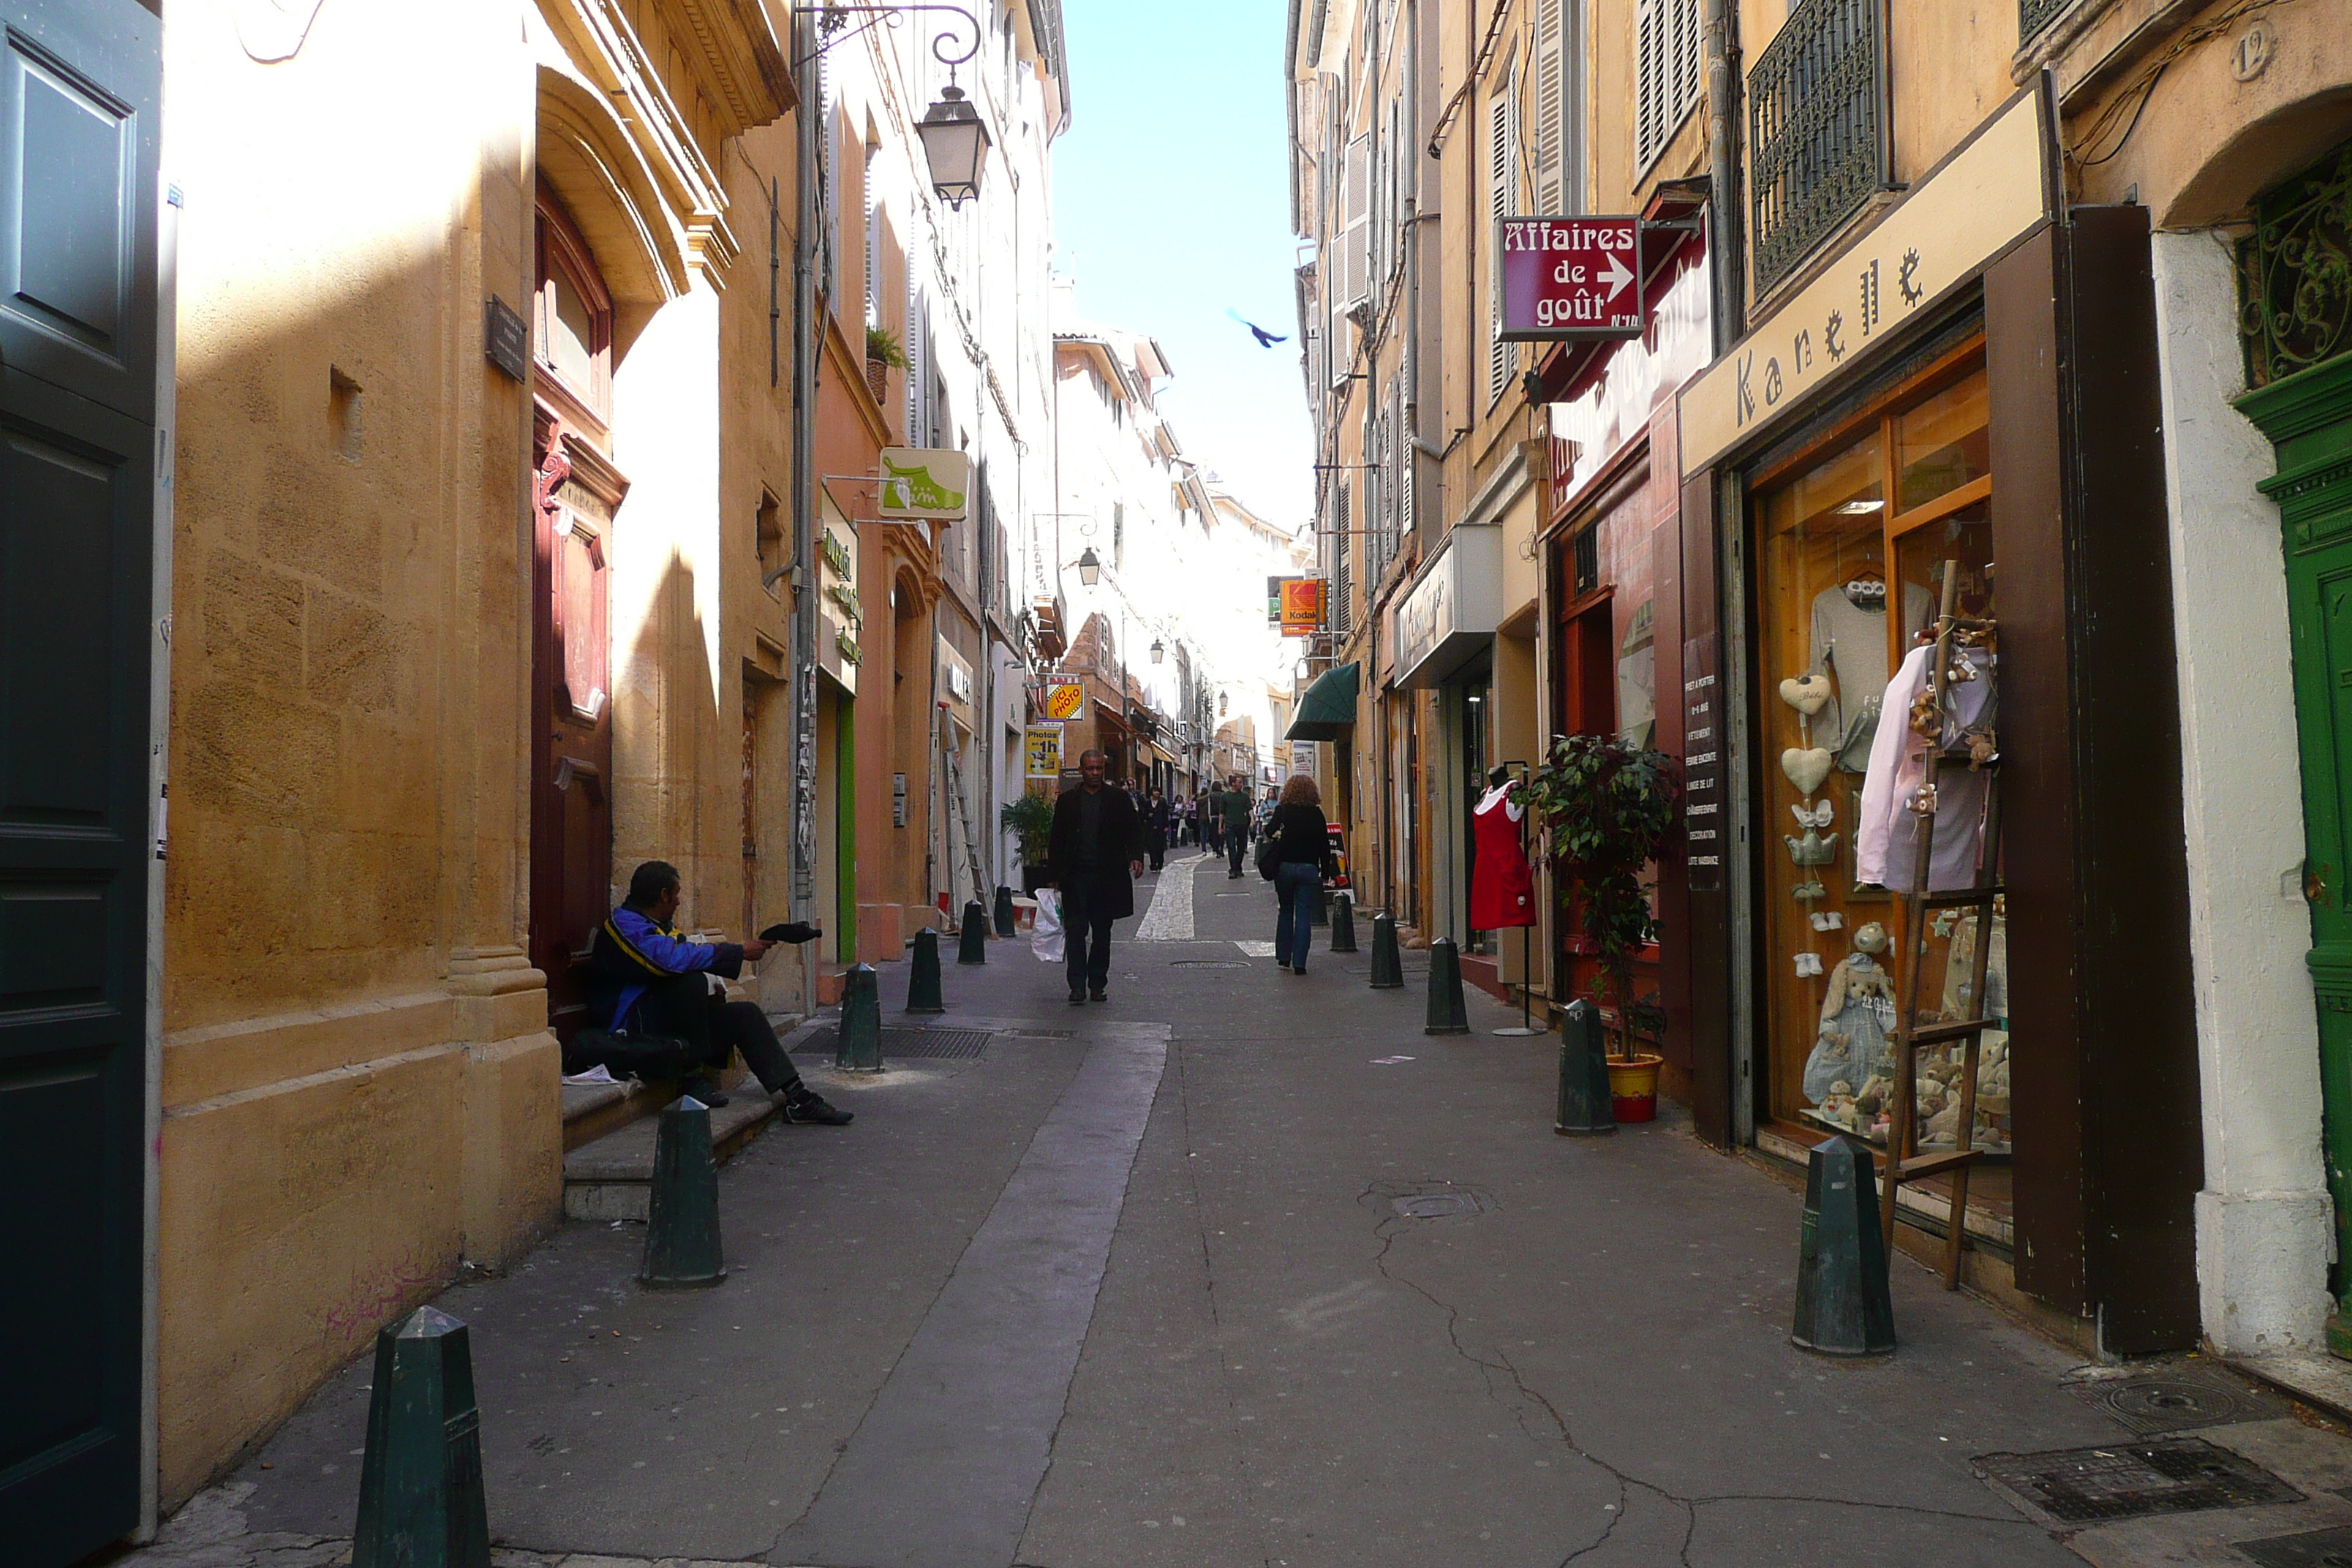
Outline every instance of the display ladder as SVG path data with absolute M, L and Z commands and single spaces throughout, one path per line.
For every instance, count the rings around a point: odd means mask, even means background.
M 1989 773 L 1977 863 L 1970 888 L 1944 892 L 1929 891 L 1937 801 L 1946 770 L 1970 766 L 1968 757 L 1951 755 L 1942 743 L 1956 630 L 1991 630 L 1996 623 L 1956 616 L 1958 562 L 1945 561 L 1930 683 L 1938 733 L 1931 738 L 1927 780 L 1908 807 L 1919 817 L 1912 894 L 1906 900 L 1905 948 L 1908 961 L 1893 1045 L 1896 1079 L 1880 1192 L 1882 1234 L 1891 1256 L 1900 1186 L 1949 1172 L 1950 1201 L 1944 1250 L 1945 1287 L 1957 1289 L 1971 1169 L 1984 1152 L 1973 1144 L 1982 1033 L 1993 1021 L 1984 1014 L 1995 902 L 2000 897 L 2000 781 L 1998 758 L 1981 766 Z M 1931 913 L 1946 910 L 1972 911 L 1976 921 L 1969 996 L 1976 1017 L 1923 1025 L 1919 1021 L 1922 981 Z M 1954 1149 L 1924 1154 L 1918 1152 L 1917 1081 L 1919 1051 L 1948 1048 L 1957 1042 L 1964 1047 Z
M 943 720 L 940 749 L 954 820 L 961 835 L 973 888 L 973 900 L 985 908 L 990 901 L 977 841 L 972 832 L 960 769 L 953 749 L 948 744 Z

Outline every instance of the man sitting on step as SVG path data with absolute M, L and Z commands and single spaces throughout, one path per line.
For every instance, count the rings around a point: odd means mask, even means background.
M 766 1093 L 782 1096 L 784 1119 L 794 1123 L 847 1124 L 854 1115 L 832 1106 L 804 1084 L 758 1003 L 730 1000 L 713 977 L 737 978 L 746 959 L 758 960 L 775 942 L 759 938 L 735 942 L 702 943 L 683 937 L 672 925 L 682 899 L 682 879 L 675 866 L 650 860 L 634 870 L 625 900 L 598 929 L 593 949 L 600 992 L 593 1014 L 612 1034 L 667 1037 L 685 1042 L 690 1065 L 707 1074 L 723 1066 L 731 1051 L 740 1051 Z M 816 928 L 794 924 L 770 928 L 765 937 L 796 944 L 822 934 Z M 728 1102 L 709 1076 L 688 1079 L 685 1089 L 709 1105 Z

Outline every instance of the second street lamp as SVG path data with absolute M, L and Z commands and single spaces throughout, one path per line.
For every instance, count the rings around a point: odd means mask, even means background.
M 1156 637 L 1150 647 L 1150 660 L 1155 666 L 1163 662 L 1165 651 L 1165 644 Z
M 1077 561 L 1077 569 L 1083 584 L 1091 587 L 1098 583 L 1101 568 L 1099 560 L 1091 547 L 1087 545 Z

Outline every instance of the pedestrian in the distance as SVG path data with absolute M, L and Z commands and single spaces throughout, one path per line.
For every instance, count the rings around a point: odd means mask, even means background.
M 1157 872 L 1164 869 L 1164 860 L 1169 843 L 1171 817 L 1171 805 L 1160 790 L 1151 790 L 1145 814 L 1147 825 L 1150 870 Z
M 1229 867 L 1229 879 L 1238 879 L 1242 875 L 1242 867 L 1250 835 L 1251 816 L 1251 796 L 1240 775 L 1236 774 L 1229 780 L 1228 788 L 1220 798 L 1220 813 Z
M 1300 976 L 1306 973 L 1311 940 L 1312 918 L 1328 847 L 1326 819 L 1319 806 L 1319 793 L 1312 776 L 1297 773 L 1286 782 L 1265 827 L 1265 837 L 1275 847 L 1276 861 L 1275 883 L 1279 903 L 1275 945 L 1277 964 Z
M 1079 756 L 1080 784 L 1058 796 L 1049 834 L 1048 868 L 1050 881 L 1060 890 L 1070 1004 L 1106 1000 L 1112 922 L 1133 914 L 1133 881 L 1143 872 L 1144 826 L 1128 793 L 1106 784 L 1104 753 L 1089 749 Z
M 1221 855 L 1224 852 L 1222 827 L 1223 787 L 1213 783 L 1202 801 L 1202 830 L 1203 846 L 1210 856 Z

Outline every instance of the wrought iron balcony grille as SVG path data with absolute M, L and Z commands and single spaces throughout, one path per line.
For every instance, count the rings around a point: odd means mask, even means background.
M 1759 293 L 1783 279 L 1819 244 L 1889 183 L 1890 172 L 1885 112 L 1885 49 L 1880 0 L 1801 0 L 1750 74 L 1753 265 Z
M 2071 4 L 2073 0 L 2020 0 L 2020 36 L 2021 44 L 2031 40 Z
M 2257 199 L 2253 233 L 2240 245 L 2241 325 L 2249 385 L 2259 386 L 2352 351 L 2352 142 Z

